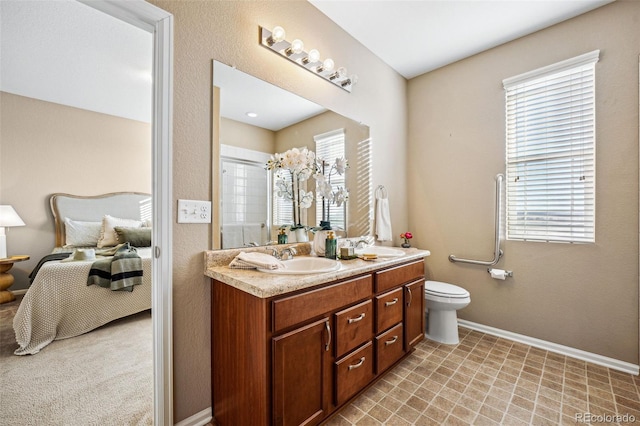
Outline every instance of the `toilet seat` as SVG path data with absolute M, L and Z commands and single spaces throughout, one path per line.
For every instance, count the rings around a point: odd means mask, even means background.
M 429 295 L 442 297 L 455 298 L 466 298 L 470 296 L 469 292 L 462 288 L 451 284 L 437 281 L 426 281 L 425 286 L 425 295 Z

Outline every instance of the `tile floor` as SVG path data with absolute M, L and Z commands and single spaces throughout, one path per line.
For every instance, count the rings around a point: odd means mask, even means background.
M 442 345 L 425 340 L 418 345 L 416 351 L 343 410 L 327 422 L 327 426 L 358 425 L 502 425 L 617 424 L 622 425 L 640 423 L 640 378 L 586 362 L 464 328 L 460 328 L 460 345 Z

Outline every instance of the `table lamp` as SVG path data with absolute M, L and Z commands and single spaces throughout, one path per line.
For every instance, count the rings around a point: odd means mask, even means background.
M 11 205 L 0 205 L 0 259 L 7 258 L 6 241 L 6 233 L 5 228 L 10 227 L 25 226 L 25 224 Z

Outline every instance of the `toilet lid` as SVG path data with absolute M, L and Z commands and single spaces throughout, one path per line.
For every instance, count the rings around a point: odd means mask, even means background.
M 428 293 L 439 296 L 443 296 L 456 297 L 461 298 L 470 296 L 469 292 L 462 288 L 451 284 L 442 282 L 434 281 L 427 281 L 425 285 L 425 292 Z

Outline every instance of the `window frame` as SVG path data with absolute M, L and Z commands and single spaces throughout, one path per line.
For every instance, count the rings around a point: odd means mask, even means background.
M 578 243 L 595 243 L 595 156 L 596 136 L 595 65 L 599 59 L 599 49 L 579 56 L 503 80 L 505 93 L 506 169 L 506 240 Z

